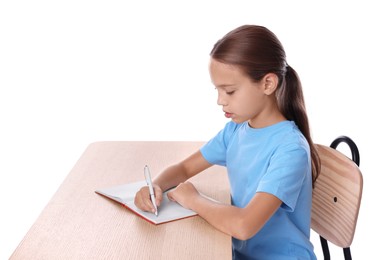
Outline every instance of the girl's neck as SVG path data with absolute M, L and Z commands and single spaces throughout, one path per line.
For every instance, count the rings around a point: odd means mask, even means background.
M 250 127 L 255 128 L 262 128 L 273 125 L 280 122 L 287 120 L 279 110 L 277 107 L 274 107 L 265 111 L 264 111 L 256 117 L 249 120 L 248 121 Z

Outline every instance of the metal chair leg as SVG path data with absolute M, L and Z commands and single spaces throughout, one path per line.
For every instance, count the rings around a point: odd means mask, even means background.
M 320 240 L 323 253 L 324 259 L 325 260 L 330 260 L 330 254 L 328 244 L 326 239 L 325 239 L 321 236 L 320 235 Z
M 345 260 L 352 260 L 351 254 L 350 247 L 346 248 L 343 248 L 343 249 Z

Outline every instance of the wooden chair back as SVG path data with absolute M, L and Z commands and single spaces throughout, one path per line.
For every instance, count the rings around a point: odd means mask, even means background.
M 350 247 L 354 237 L 362 195 L 363 183 L 362 173 L 359 168 L 359 152 L 354 142 L 349 137 L 341 136 L 334 140 L 330 147 L 316 144 L 321 161 L 321 171 L 314 185 L 311 224 L 311 228 L 320 235 L 321 239 L 322 247 L 325 259 L 329 259 L 329 252 L 327 242 L 328 241 L 344 249 L 345 259 L 351 259 Z M 342 142 L 346 142 L 350 147 L 353 156 L 352 160 L 339 151 L 335 150 L 336 146 Z

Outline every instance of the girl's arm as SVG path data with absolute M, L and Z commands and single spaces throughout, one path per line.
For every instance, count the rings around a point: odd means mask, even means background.
M 255 235 L 263 226 L 282 204 L 281 200 L 273 195 L 262 192 L 257 193 L 245 208 L 239 208 L 234 206 L 221 204 L 211 200 L 200 194 L 190 182 L 187 182 L 180 185 L 173 191 L 168 194 L 169 198 L 179 203 L 183 206 L 196 212 L 203 218 L 213 226 L 219 230 L 231 236 L 241 240 L 245 240 Z
M 156 200 L 157 206 L 159 206 L 162 200 L 162 193 L 167 190 L 178 185 L 178 184 L 183 182 L 211 166 L 202 155 L 199 150 L 182 161 L 167 168 L 162 172 L 153 180 L 153 184 Z M 149 192 L 148 187 L 144 186 L 137 193 L 135 199 L 135 205 L 142 210 L 154 212 L 155 210 L 150 200 Z
M 178 184 L 183 182 L 211 166 L 202 155 L 200 151 L 198 151 L 193 154 L 184 160 L 177 164 L 171 166 L 166 169 L 159 175 L 155 178 L 153 182 L 159 186 L 163 191 L 167 190 L 178 185 Z

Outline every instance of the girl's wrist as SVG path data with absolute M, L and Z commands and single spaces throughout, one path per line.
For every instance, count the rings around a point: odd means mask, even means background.
M 188 205 L 190 209 L 198 213 L 201 205 L 203 204 L 205 198 L 199 193 L 193 194 L 189 199 L 190 204 Z

